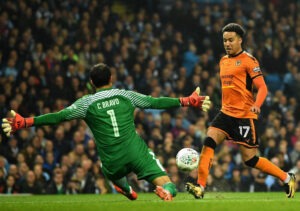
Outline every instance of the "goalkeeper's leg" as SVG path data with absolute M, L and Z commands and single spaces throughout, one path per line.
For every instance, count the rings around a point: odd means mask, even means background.
M 172 183 L 169 177 L 165 175 L 166 176 L 160 176 L 154 179 L 152 182 L 156 187 L 155 191 L 156 195 L 160 197 L 162 200 L 167 201 L 172 201 L 173 199 L 173 197 L 175 197 L 177 193 L 176 187 L 174 183 Z
M 158 197 L 165 201 L 170 201 L 176 196 L 177 192 L 176 188 L 174 183 L 172 183 L 165 170 L 159 160 L 156 158 L 154 153 L 149 149 L 148 148 L 148 152 L 146 155 L 142 154 L 138 157 L 137 162 L 137 163 L 139 167 L 134 170 L 138 177 L 138 179 L 143 179 L 156 186 L 155 192 Z
M 116 191 L 122 194 L 128 198 L 128 199 L 132 200 L 136 200 L 137 198 L 137 194 L 128 183 L 127 179 L 128 178 L 125 177 L 121 178 L 122 179 L 112 181 L 114 184 L 114 188 L 115 186 Z

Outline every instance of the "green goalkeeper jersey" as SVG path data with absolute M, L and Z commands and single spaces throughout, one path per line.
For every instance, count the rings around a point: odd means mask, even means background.
M 99 155 L 101 159 L 102 163 L 112 162 L 115 160 L 126 159 L 128 155 L 128 150 L 133 151 L 145 148 L 145 143 L 141 139 L 136 132 L 134 122 L 134 108 L 144 108 L 163 109 L 175 107 L 179 107 L 180 103 L 179 99 L 166 97 L 155 98 L 131 91 L 109 88 L 107 89 L 101 89 L 94 94 L 87 95 L 79 99 L 70 106 L 56 113 L 51 113 L 35 117 L 34 118 L 34 126 L 56 124 L 66 120 L 79 119 L 83 119 L 87 124 L 93 133 Z

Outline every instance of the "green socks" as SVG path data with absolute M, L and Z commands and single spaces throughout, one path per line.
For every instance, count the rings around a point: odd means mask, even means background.
M 163 188 L 171 193 L 173 197 L 176 196 L 177 192 L 177 191 L 176 187 L 174 183 L 169 182 L 169 183 L 164 184 L 163 187 Z

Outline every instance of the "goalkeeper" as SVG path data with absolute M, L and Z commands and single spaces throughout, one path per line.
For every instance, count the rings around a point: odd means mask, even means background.
M 96 94 L 87 95 L 79 99 L 67 108 L 55 113 L 50 113 L 34 117 L 24 118 L 19 114 L 11 111 L 12 117 L 3 119 L 2 127 L 7 136 L 22 128 L 27 128 L 32 126 L 49 125 L 54 125 L 64 121 L 75 119 L 83 119 L 92 131 L 102 165 L 102 170 L 105 177 L 112 181 L 117 191 L 131 200 L 137 199 L 137 194 L 128 184 L 126 176 L 128 173 L 133 172 L 137 175 L 138 179 L 144 179 L 156 186 L 155 192 L 162 200 L 171 201 L 176 195 L 176 188 L 167 175 L 164 169 L 155 155 L 147 146 L 144 141 L 136 132 L 134 122 L 134 108 L 144 108 L 163 109 L 184 106 L 189 106 L 196 107 L 204 111 L 208 110 L 210 106 L 210 101 L 208 96 L 200 96 L 200 90 L 198 87 L 189 97 L 173 98 L 165 97 L 155 98 L 134 92 L 112 88 L 112 80 L 110 68 L 105 64 L 101 63 L 92 67 L 90 73 L 90 81 L 96 90 Z

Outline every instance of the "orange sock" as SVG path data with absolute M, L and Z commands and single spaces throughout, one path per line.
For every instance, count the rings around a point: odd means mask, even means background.
M 259 157 L 259 159 L 255 167 L 256 168 L 266 173 L 278 178 L 283 181 L 287 178 L 287 173 L 282 170 L 270 161 L 268 159 L 261 157 Z
M 214 155 L 214 149 L 210 148 L 212 147 L 203 146 L 200 156 L 200 158 L 198 166 L 198 177 L 197 184 L 202 185 L 200 186 L 206 187 L 206 181 L 209 173 L 210 167 L 211 169 L 212 162 Z

